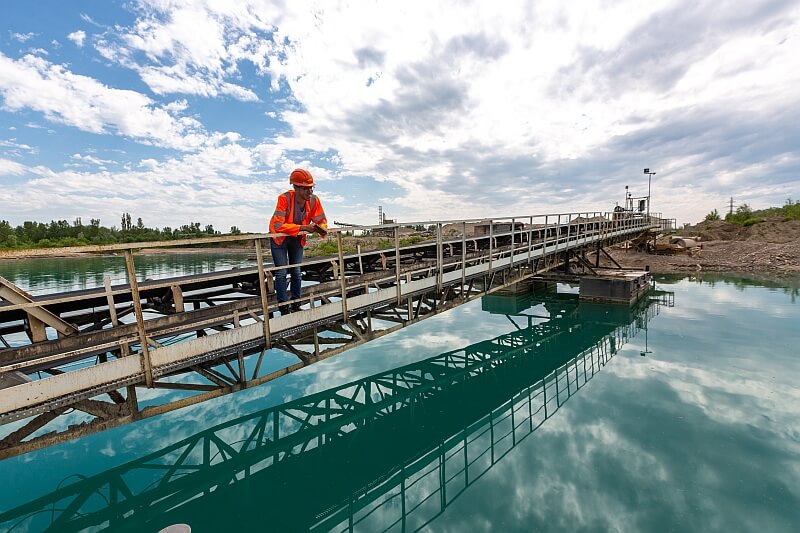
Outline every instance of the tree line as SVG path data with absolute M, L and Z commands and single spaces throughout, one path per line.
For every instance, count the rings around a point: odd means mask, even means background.
M 782 207 L 771 207 L 766 209 L 754 210 L 746 203 L 738 206 L 734 212 L 730 212 L 723 217 L 726 222 L 748 226 L 764 221 L 767 217 L 776 216 L 780 216 L 785 219 L 796 220 L 800 220 L 800 201 L 793 201 L 790 197 Z M 716 209 L 715 209 L 705 216 L 705 220 L 710 221 L 723 219 Z
M 134 225 L 131 214 L 122 213 L 120 227 L 113 225 L 109 227 L 101 225 L 100 219 L 91 218 L 89 224 L 85 225 L 79 216 L 71 223 L 66 220 L 52 220 L 48 223 L 32 221 L 26 221 L 14 228 L 7 220 L 0 220 L 0 249 L 17 249 L 98 245 L 207 237 L 224 234 L 214 228 L 212 224 L 203 225 L 197 221 L 174 228 L 167 226 L 161 228 L 145 226 L 141 217 L 137 218 Z M 235 235 L 242 234 L 238 227 L 233 226 L 227 234 Z

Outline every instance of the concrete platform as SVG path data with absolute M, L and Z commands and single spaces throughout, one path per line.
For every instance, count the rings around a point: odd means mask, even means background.
M 651 277 L 649 271 L 604 270 L 598 272 L 598 276 L 583 276 L 580 281 L 580 300 L 585 301 L 632 305 L 645 296 L 651 288 Z

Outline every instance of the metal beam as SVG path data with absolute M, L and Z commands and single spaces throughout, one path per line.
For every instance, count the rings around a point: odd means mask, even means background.
M 53 328 L 58 332 L 64 335 L 73 335 L 79 331 L 74 325 L 68 323 L 46 309 L 36 304 L 33 299 L 29 294 L 12 283 L 4 277 L 0 276 L 0 298 L 4 299 L 12 304 L 35 304 L 31 307 L 25 309 L 32 323 L 36 320 Z

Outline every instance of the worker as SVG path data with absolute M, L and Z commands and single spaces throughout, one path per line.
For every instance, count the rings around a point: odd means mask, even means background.
M 288 270 L 291 276 L 291 300 L 298 300 L 301 296 L 302 275 L 300 267 L 308 234 L 316 232 L 323 237 L 327 234 L 327 220 L 320 199 L 312 193 L 316 183 L 309 171 L 297 168 L 290 173 L 290 182 L 292 189 L 280 195 L 269 225 L 269 233 L 281 233 L 287 235 L 270 238 L 270 248 L 274 266 L 294 265 L 288 269 L 275 270 L 275 290 L 281 316 L 300 309 L 300 302 L 295 302 L 289 305 L 283 303 L 288 301 L 286 276 Z

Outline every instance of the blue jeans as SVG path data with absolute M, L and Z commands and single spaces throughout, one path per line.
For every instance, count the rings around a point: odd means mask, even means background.
M 270 248 L 274 266 L 285 266 L 290 264 L 297 265 L 287 269 L 279 269 L 275 271 L 275 288 L 277 301 L 280 303 L 288 301 L 286 276 L 288 271 L 291 275 L 291 299 L 299 299 L 301 296 L 301 291 L 302 273 L 299 265 L 303 259 L 303 248 L 300 243 L 300 239 L 296 237 L 286 237 L 283 243 L 280 245 L 275 244 L 274 240 L 270 238 Z

